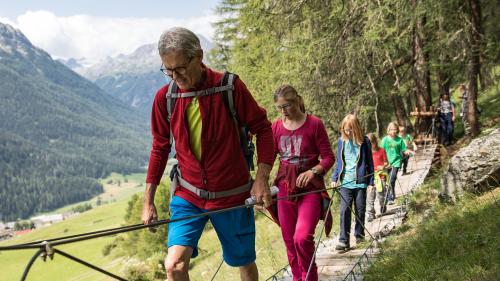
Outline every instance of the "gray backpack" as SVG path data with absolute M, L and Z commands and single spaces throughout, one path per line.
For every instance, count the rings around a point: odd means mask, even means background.
M 234 105 L 234 97 L 233 93 L 234 89 L 234 82 L 237 77 L 234 73 L 225 72 L 221 81 L 220 86 L 192 92 L 182 93 L 182 95 L 178 93 L 178 87 L 174 80 L 170 81 L 168 90 L 166 95 L 168 119 L 170 123 L 177 99 L 191 97 L 200 97 L 219 93 L 223 95 L 223 99 L 225 106 L 234 122 L 237 131 L 239 136 L 241 148 L 249 170 L 254 170 L 253 158 L 255 145 L 248 139 L 249 127 L 239 121 L 238 115 Z M 175 141 L 173 138 L 172 130 L 170 133 L 170 142 L 173 148 Z

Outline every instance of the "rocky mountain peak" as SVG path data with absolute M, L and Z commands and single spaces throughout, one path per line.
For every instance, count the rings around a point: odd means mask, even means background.
M 11 55 L 16 54 L 20 54 L 24 56 L 37 55 L 41 55 L 45 56 L 50 57 L 47 53 L 40 49 L 32 45 L 25 35 L 19 30 L 7 24 L 0 23 L 0 52 L 2 51 L 7 53 Z

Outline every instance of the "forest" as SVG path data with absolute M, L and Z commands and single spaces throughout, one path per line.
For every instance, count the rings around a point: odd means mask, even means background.
M 217 68 L 230 70 L 240 75 L 260 103 L 271 109 L 272 94 L 283 83 L 294 85 L 306 100 L 307 111 L 321 117 L 333 138 L 338 135 L 338 125 L 347 112 L 355 112 L 360 116 L 365 130 L 384 134 L 387 122 L 396 121 L 420 132 L 428 132 L 430 124 L 423 119 L 417 121 L 417 128 L 413 128 L 415 121 L 409 117 L 411 111 L 427 111 L 438 103 L 440 95 L 453 92 L 463 83 L 469 90 L 469 117 L 472 137 L 481 132 L 477 114 L 477 96 L 499 77 L 494 71 L 500 59 L 499 1 L 456 1 L 397 0 L 379 1 L 344 0 L 334 1 L 312 0 L 288 1 L 253 0 L 223 0 L 216 10 L 222 19 L 216 23 L 215 47 L 209 54 L 209 62 Z M 271 116 L 276 118 L 277 112 L 269 110 Z

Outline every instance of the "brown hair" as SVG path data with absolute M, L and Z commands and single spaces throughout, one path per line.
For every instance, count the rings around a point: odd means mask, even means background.
M 305 107 L 303 99 L 297 92 L 295 88 L 290 85 L 285 84 L 281 86 L 274 92 L 273 98 L 275 103 L 279 97 L 283 97 L 286 101 L 291 103 L 298 104 L 301 112 L 305 114 Z
M 345 133 L 344 129 L 347 125 L 348 126 L 352 129 L 353 139 L 358 145 L 361 145 L 363 141 L 363 132 L 362 134 L 361 126 L 357 117 L 355 114 L 348 114 L 342 121 L 340 127 L 341 134 L 344 141 L 349 139 Z
M 367 133 L 367 136 L 369 139 L 372 145 L 374 145 L 375 149 L 375 151 L 378 151 L 380 149 L 378 140 L 377 136 L 373 133 L 369 133 L 368 135 Z

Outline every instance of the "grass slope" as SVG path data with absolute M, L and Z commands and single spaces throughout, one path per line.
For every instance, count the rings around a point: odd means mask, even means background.
M 479 197 L 466 195 L 463 200 L 453 205 L 438 202 L 438 195 L 440 187 L 439 177 L 441 172 L 432 170 L 433 174 L 426 182 L 412 197 L 409 220 L 396 231 L 396 235 L 392 236 L 382 244 L 382 254 L 368 271 L 365 276 L 365 280 L 500 280 L 500 239 L 498 233 L 500 233 L 500 206 L 498 200 L 500 193 L 500 187 Z M 482 135 L 488 134 L 491 130 L 500 126 L 500 115 L 498 109 L 500 105 L 500 82 L 479 93 L 478 105 L 482 112 L 480 116 Z M 463 126 L 459 117 L 455 125 L 455 137 L 463 137 Z M 496 67 L 492 73 L 493 77 L 500 77 L 500 68 Z M 461 139 L 459 146 L 465 145 L 470 139 Z M 457 103 L 457 114 L 461 103 Z
M 98 181 L 103 185 L 104 193 L 98 195 L 86 201 L 83 201 L 65 206 L 50 212 L 44 213 L 45 214 L 54 214 L 66 212 L 79 205 L 90 203 L 93 207 L 97 206 L 97 201 L 100 199 L 103 204 L 115 202 L 127 201 L 132 195 L 138 192 L 144 191 L 145 186 L 144 183 L 146 177 L 146 173 L 133 173 L 129 175 L 123 175 L 116 173 L 112 173 L 107 177 Z
M 500 187 L 479 197 L 470 197 L 452 206 L 437 204 L 425 215 L 414 218 L 401 229 L 399 234 L 388 239 L 382 246 L 383 252 L 374 265 L 368 270 L 364 280 L 497 280 L 500 275 L 500 239 L 498 235 L 500 231 L 500 205 L 496 198 L 500 197 Z M 429 198 L 421 193 L 413 204 L 418 210 L 422 208 Z M 428 195 L 436 193 L 427 188 Z
M 107 228 L 117 227 L 125 223 L 123 218 L 129 197 L 137 191 L 142 191 L 144 187 L 138 184 L 144 180 L 144 174 L 134 174 L 126 176 L 127 183 L 124 176 L 117 174 L 113 174 L 107 178 L 100 180 L 104 185 L 106 193 L 100 195 L 102 202 L 109 201 L 106 205 L 95 206 L 96 198 L 78 204 L 91 203 L 95 208 L 57 224 L 42 228 L 0 244 L 4 245 L 15 244 L 99 230 Z M 256 247 L 258 257 L 257 262 L 262 279 L 271 275 L 286 264 L 286 255 L 279 228 L 276 224 L 257 212 L 256 226 L 257 230 Z M 28 281 L 63 280 L 85 281 L 110 280 L 106 276 L 56 254 L 54 261 L 43 262 L 39 258 L 35 263 L 28 276 Z M 112 254 L 105 257 L 102 253 L 103 247 L 113 242 L 114 237 L 106 237 L 57 247 L 60 249 L 121 276 L 125 276 L 126 264 L 124 258 L 118 258 Z M 222 255 L 220 244 L 214 229 L 207 229 L 200 240 L 200 255 L 192 261 L 190 274 L 193 280 L 206 280 L 212 277 L 221 261 Z M 0 252 L 0 281 L 19 280 L 27 263 L 35 251 L 31 250 Z M 239 269 L 230 267 L 224 264 L 217 276 L 216 280 L 239 280 Z M 60 212 L 71 209 L 75 205 L 70 205 L 56 211 Z
M 74 206 L 90 202 L 95 208 L 59 223 L 38 229 L 32 232 L 1 243 L 0 245 L 17 244 L 27 242 L 88 232 L 121 226 L 124 222 L 124 216 L 127 202 L 131 195 L 144 190 L 143 182 L 146 174 L 140 173 L 124 176 L 113 172 L 109 177 L 100 180 L 106 192 L 90 200 L 66 206 L 50 213 L 59 213 L 71 210 Z M 105 275 L 101 274 L 56 254 L 55 261 L 42 262 L 39 258 L 35 263 L 28 276 L 28 281 L 47 280 L 107 280 Z M 59 249 L 93 264 L 102 267 L 117 274 L 122 268 L 121 263 L 122 259 L 103 255 L 101 249 L 113 241 L 114 237 L 107 237 L 61 246 Z M 22 250 L 24 251 L 0 252 L 0 281 L 15 280 L 20 280 L 25 267 L 31 257 L 36 252 L 32 250 Z M 96 206 L 97 197 L 100 197 L 102 202 L 107 204 Z
M 8 241 L 8 243 L 1 243 L 0 245 L 15 244 L 37 240 L 64 236 L 120 226 L 123 221 L 124 211 L 127 205 L 126 201 L 114 203 L 100 206 L 84 213 L 48 227 L 42 228 Z M 27 279 L 29 281 L 45 281 L 49 280 L 53 281 L 62 280 L 106 280 L 105 276 L 100 273 L 93 271 L 82 265 L 76 263 L 57 254 L 52 262 L 49 260 L 45 263 L 38 259 L 35 263 L 30 272 Z M 105 245 L 111 243 L 114 237 L 106 237 L 69 244 L 58 247 L 59 249 L 84 260 L 90 263 L 107 269 L 116 273 L 120 263 L 110 256 L 103 256 L 102 249 Z M 6 251 L 0 252 L 0 280 L 20 280 L 23 271 L 29 260 L 35 251 L 33 250 L 24 250 L 22 251 Z

